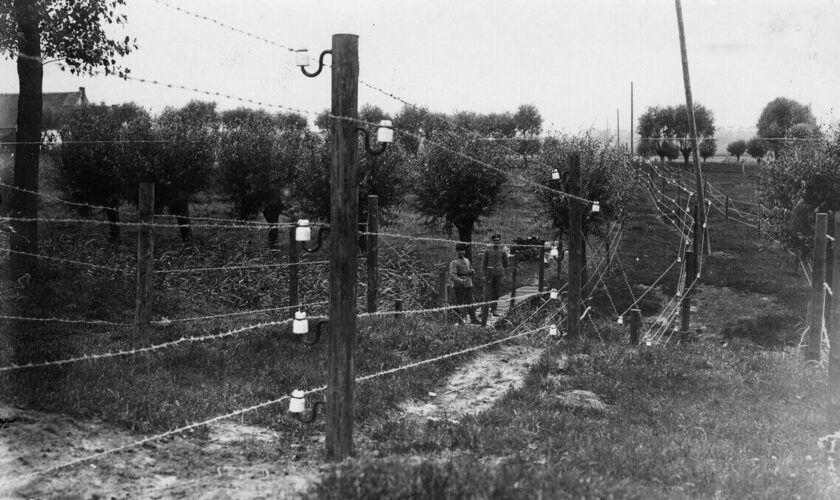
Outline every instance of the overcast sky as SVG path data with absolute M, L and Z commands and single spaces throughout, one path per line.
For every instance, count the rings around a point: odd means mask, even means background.
M 317 112 L 329 108 L 329 74 L 312 79 L 302 76 L 288 48 L 308 48 L 313 57 L 330 47 L 332 33 L 359 34 L 360 79 L 406 100 L 442 112 L 465 110 L 484 112 L 514 111 L 522 103 L 536 104 L 544 119 L 544 128 L 571 132 L 592 127 L 614 129 L 618 108 L 623 132 L 629 127 L 630 81 L 634 81 L 636 118 L 649 106 L 685 103 L 674 0 L 400 0 L 129 0 L 127 27 L 114 35 L 138 37 L 139 50 L 123 60 L 133 75 Z M 752 127 L 766 103 L 781 95 L 810 105 L 819 123 L 837 122 L 840 109 L 833 109 L 840 90 L 840 0 L 682 0 L 694 100 L 713 110 L 718 126 Z M 84 86 L 91 101 L 113 104 L 131 100 L 154 110 L 207 96 L 109 77 L 80 78 L 61 72 L 54 62 L 45 66 L 44 91 L 68 91 Z M 394 114 L 402 103 L 361 85 L 359 102 L 375 104 Z M 18 92 L 16 66 L 8 60 L 0 62 L 0 92 Z M 176 6 L 261 36 L 283 46 L 263 42 L 175 10 Z M 221 99 L 220 109 L 235 107 L 242 103 Z

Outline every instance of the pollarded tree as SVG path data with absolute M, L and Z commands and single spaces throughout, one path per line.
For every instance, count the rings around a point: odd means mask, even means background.
M 121 130 L 125 123 L 147 113 L 132 103 L 115 107 L 100 105 L 91 105 L 75 108 L 63 117 L 60 135 L 63 141 L 52 150 L 56 163 L 63 195 L 67 200 L 90 205 L 103 206 L 109 222 L 110 241 L 115 244 L 119 243 L 120 235 L 118 208 L 126 188 L 121 169 L 124 145 Z M 81 213 L 89 213 L 89 207 L 81 206 Z
M 746 144 L 746 152 L 755 159 L 756 159 L 759 165 L 767 153 L 767 147 L 764 140 L 754 137 L 749 140 Z
M 456 227 L 460 241 L 471 242 L 475 225 L 492 212 L 503 200 L 506 193 L 507 178 L 505 174 L 486 165 L 498 168 L 505 164 L 505 159 L 500 149 L 490 142 L 471 136 L 458 136 L 444 132 L 434 133 L 430 146 L 417 159 L 417 166 L 412 170 L 416 209 L 424 218 L 425 224 L 430 227 L 441 227 L 449 232 Z
M 699 154 L 704 162 L 710 157 L 714 155 L 717 149 L 716 140 L 709 138 L 704 138 L 699 144 Z
M 258 110 L 239 108 L 222 113 L 221 120 L 222 128 L 218 159 L 221 191 L 233 203 L 236 216 L 246 218 L 261 212 L 267 223 L 276 224 L 281 214 L 286 213 L 291 206 L 291 192 L 297 169 L 302 163 L 308 149 L 313 148 L 316 139 L 309 130 L 297 128 L 293 119 L 287 115 L 280 117 Z M 278 243 L 278 231 L 276 227 L 268 231 L 268 245 L 275 248 Z
M 771 231 L 787 248 L 796 252 L 802 259 L 811 260 L 813 252 L 814 218 L 815 212 L 831 212 L 840 209 L 840 133 L 835 132 L 833 137 L 815 141 L 792 141 L 785 145 L 785 153 L 762 169 L 761 189 L 763 205 L 769 209 L 768 218 L 771 223 Z
M 637 131 L 641 137 L 639 148 L 639 153 L 644 155 L 642 148 L 650 147 L 644 143 L 648 141 L 659 142 L 674 139 L 679 140 L 678 153 L 681 151 L 687 164 L 691 153 L 687 106 L 682 105 L 662 107 L 658 106 L 650 107 L 639 117 Z M 713 136 L 715 131 L 714 118 L 712 112 L 700 104 L 695 104 L 695 120 L 698 137 L 704 138 Z M 660 157 L 669 156 L 658 153 Z
M 524 164 L 527 168 L 528 155 L 536 154 L 539 150 L 538 136 L 542 131 L 542 127 L 543 119 L 538 109 L 532 104 L 525 104 L 520 105 L 513 117 L 517 133 L 521 139 L 517 147 L 517 151 L 522 155 Z
M 670 140 L 664 140 L 658 143 L 655 143 L 656 148 L 655 150 L 656 154 L 660 157 L 660 161 L 664 164 L 666 157 L 670 160 L 674 160 L 679 157 L 680 151 L 680 147 L 674 141 Z
M 38 170 L 42 123 L 42 91 L 44 58 L 56 60 L 63 70 L 69 68 L 73 74 L 94 74 L 99 67 L 107 73 L 125 77 L 129 71 L 118 66 L 117 59 L 136 48 L 136 40 L 111 38 L 104 28 L 104 24 L 124 24 L 127 16 L 117 13 L 117 8 L 125 4 L 125 0 L 114 0 L 81 2 L 69 0 L 0 0 L 0 51 L 8 57 L 17 59 L 19 90 L 14 176 L 14 184 L 21 189 L 38 192 Z M 10 241 L 12 250 L 37 254 L 38 233 L 36 221 L 16 222 Z M 12 216 L 30 219 L 38 219 L 37 197 L 14 191 L 11 202 Z M 13 267 L 23 270 L 35 268 L 35 259 L 12 253 Z
M 747 148 L 747 144 L 745 140 L 737 140 L 732 142 L 727 145 L 727 152 L 736 157 L 736 161 L 740 161 L 740 157 L 745 153 Z
M 582 228 L 584 235 L 604 235 L 611 222 L 623 220 L 626 215 L 624 208 L 630 202 L 636 181 L 630 163 L 630 157 L 623 148 L 608 141 L 603 142 L 589 133 L 580 136 L 562 135 L 551 141 L 546 141 L 543 147 L 542 161 L 560 172 L 560 180 L 551 180 L 549 170 L 539 170 L 534 180 L 556 191 L 537 189 L 536 193 L 541 205 L 541 212 L 561 234 L 568 234 L 569 204 L 582 202 L 572 200 L 555 191 L 568 192 L 568 160 L 570 153 L 580 153 L 581 177 L 581 196 L 589 200 L 598 200 L 600 207 L 600 212 L 591 212 L 591 204 L 583 203 L 583 209 L 584 218 Z M 585 267 L 586 259 L 586 242 L 584 238 L 582 252 Z
M 783 146 L 782 139 L 786 137 L 790 128 L 797 124 L 804 124 L 816 129 L 816 120 L 812 113 L 809 105 L 804 105 L 792 99 L 782 97 L 778 97 L 768 103 L 762 111 L 757 123 L 757 137 L 768 139 L 768 146 L 777 156 L 782 152 Z

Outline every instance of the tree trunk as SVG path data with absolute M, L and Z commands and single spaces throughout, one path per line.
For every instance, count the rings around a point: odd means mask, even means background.
M 121 239 L 119 223 L 119 211 L 115 208 L 106 208 L 105 211 L 106 216 L 109 221 L 109 242 L 114 245 L 119 245 Z
M 686 166 L 689 166 L 690 157 L 692 149 L 690 147 L 688 148 L 681 148 L 680 150 L 684 158 L 684 162 Z
M 272 225 L 268 232 L 268 237 L 267 244 L 270 249 L 279 249 L 279 230 L 276 226 L 279 220 L 280 210 L 277 206 L 267 205 L 263 211 L 263 215 L 267 223 Z
M 169 209 L 172 214 L 175 215 L 183 244 L 188 246 L 192 244 L 192 233 L 191 224 L 189 216 L 189 201 L 185 198 L 181 198 L 169 204 Z
M 471 245 L 474 223 L 469 223 L 461 225 L 456 225 L 459 235 L 459 240 L 468 244 L 466 251 L 466 257 L 470 260 L 471 264 L 475 264 L 473 261 L 471 254 Z
M 14 186 L 32 192 L 38 192 L 38 181 L 40 132 L 42 116 L 42 93 L 43 71 L 41 62 L 40 33 L 39 26 L 34 7 L 23 1 L 15 1 L 14 7 L 17 20 L 20 42 L 17 66 L 19 81 L 19 92 L 14 172 Z M 14 221 L 10 244 L 13 251 L 37 254 L 38 246 L 37 221 Z M 11 194 L 11 216 L 16 218 L 37 219 L 38 215 L 37 198 L 35 194 L 15 190 Z M 10 258 L 14 272 L 23 273 L 33 271 L 37 264 L 36 257 L 12 253 Z

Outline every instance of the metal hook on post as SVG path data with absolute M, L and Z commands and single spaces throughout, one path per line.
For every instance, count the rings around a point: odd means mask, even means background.
M 319 406 L 325 406 L 326 401 L 317 401 L 312 403 L 312 414 L 308 417 L 304 418 L 303 415 L 305 408 L 304 392 L 300 390 L 294 390 L 291 396 L 288 411 L 294 418 L 303 423 L 313 423 L 317 416 L 317 411 Z
M 324 67 L 324 57 L 329 54 L 333 54 L 331 50 L 326 50 L 321 53 L 319 59 L 319 67 L 314 73 L 310 73 L 305 69 L 309 64 L 308 49 L 301 49 L 296 51 L 296 64 L 300 67 L 303 74 L 308 77 L 313 78 L 319 75 Z
M 301 248 L 309 253 L 314 253 L 320 249 L 326 234 L 329 233 L 329 227 L 323 226 L 319 228 L 317 241 L 314 247 L 310 248 L 305 245 L 305 242 L 311 240 L 311 233 L 309 223 L 305 218 L 298 221 L 295 233 L 295 241 L 301 243 Z
M 356 128 L 357 132 L 361 132 L 364 136 L 364 146 L 366 151 L 373 156 L 377 156 L 383 154 L 385 151 L 388 143 L 393 142 L 393 131 L 390 120 L 381 120 L 377 128 L 377 140 L 380 144 L 380 148 L 376 149 L 371 148 L 370 143 L 370 135 L 366 128 L 360 127 Z

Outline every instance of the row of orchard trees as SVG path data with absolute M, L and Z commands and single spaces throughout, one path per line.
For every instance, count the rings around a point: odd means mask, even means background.
M 194 101 L 180 108 L 167 108 L 155 116 L 132 103 L 119 106 L 92 105 L 77 109 L 64 118 L 60 131 L 61 142 L 50 149 L 57 166 L 64 196 L 72 201 L 105 207 L 112 241 L 119 241 L 119 206 L 125 203 L 136 203 L 138 183 L 148 181 L 156 183 L 156 212 L 166 210 L 177 217 L 184 241 L 191 240 L 189 203 L 200 192 L 213 192 L 231 201 L 236 218 L 249 218 L 260 215 L 269 223 L 277 223 L 281 217 L 328 220 L 330 208 L 328 116 L 324 115 L 315 120 L 319 130 L 311 130 L 302 116 L 242 108 L 219 112 L 213 103 Z M 632 184 L 626 151 L 610 143 L 603 143 L 590 135 L 553 137 L 544 141 L 541 162 L 528 161 L 530 153 L 503 139 L 506 134 L 535 138 L 541 131 L 541 119 L 535 107 L 525 104 L 517 114 L 479 114 L 462 112 L 447 116 L 408 106 L 393 117 L 396 139 L 381 156 L 359 155 L 359 202 L 371 194 L 379 195 L 380 217 L 384 226 L 393 221 L 400 205 L 410 204 L 430 227 L 456 230 L 461 241 L 471 241 L 475 226 L 495 210 L 512 194 L 511 173 L 549 187 L 539 198 L 544 220 L 561 231 L 566 229 L 568 200 L 557 193 L 567 190 L 563 180 L 550 180 L 550 170 L 567 171 L 566 158 L 570 151 L 582 152 L 584 197 L 601 201 L 602 212 L 590 215 L 584 226 L 587 232 L 598 232 L 605 222 L 618 217 Z M 360 113 L 361 124 L 368 126 L 390 117 L 377 107 L 364 106 Z M 278 244 L 277 230 L 268 233 L 269 245 Z M 359 203 L 361 221 L 366 220 L 366 203 Z

